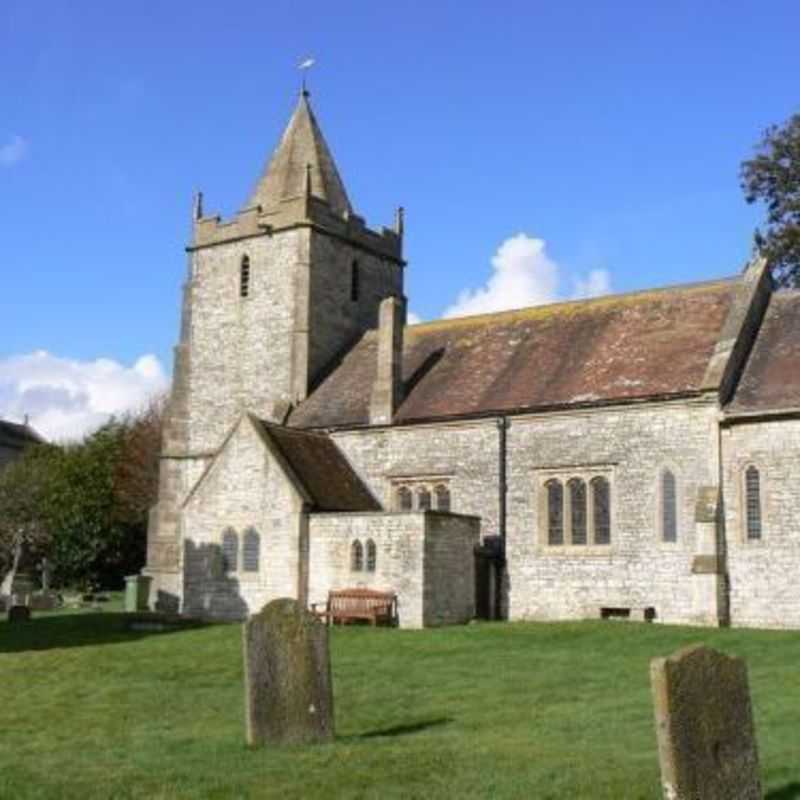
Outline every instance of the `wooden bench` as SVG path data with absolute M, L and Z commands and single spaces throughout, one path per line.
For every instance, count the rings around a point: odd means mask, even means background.
M 397 597 L 395 593 L 363 588 L 330 590 L 324 609 L 317 609 L 324 604 L 318 603 L 311 604 L 312 612 L 325 621 L 329 625 L 364 620 L 374 626 L 381 622 L 392 626 L 396 620 Z

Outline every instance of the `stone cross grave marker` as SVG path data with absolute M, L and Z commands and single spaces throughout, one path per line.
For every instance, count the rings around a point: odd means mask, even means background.
M 762 800 L 756 743 L 745 661 L 700 645 L 694 645 L 677 651 L 669 657 L 652 659 L 650 668 L 664 800 Z
M 281 598 L 271 602 L 243 625 L 246 722 L 246 738 L 249 745 L 318 743 L 332 741 L 334 734 L 333 703 L 328 634 L 328 628 L 293 599 Z

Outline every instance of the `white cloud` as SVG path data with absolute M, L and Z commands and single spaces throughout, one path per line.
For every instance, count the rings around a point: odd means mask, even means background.
M 29 152 L 29 142 L 19 135 L 14 135 L 8 143 L 0 145 L 0 165 L 5 166 L 11 166 L 22 160 Z
M 406 316 L 406 325 L 415 325 L 420 323 L 423 321 L 421 317 L 414 312 L 408 309 Z
M 520 233 L 505 240 L 499 247 L 492 260 L 492 271 L 485 285 L 476 289 L 467 288 L 460 292 L 455 303 L 445 310 L 443 317 L 456 317 L 551 303 L 564 297 L 559 288 L 564 278 L 569 278 L 564 269 L 547 254 L 544 240 Z M 591 297 L 607 293 L 610 288 L 610 277 L 606 270 L 593 270 L 584 278 L 576 275 L 571 278 L 574 288 L 573 297 Z
M 31 425 L 46 438 L 55 441 L 77 439 L 100 426 L 112 415 L 118 415 L 141 408 L 151 396 L 167 390 L 168 380 L 160 363 L 154 355 L 143 355 L 130 368 L 111 359 L 101 358 L 94 361 L 80 361 L 58 357 L 45 351 L 0 359 L 0 417 L 18 421 L 29 414 Z
M 590 271 L 586 278 L 582 278 L 578 277 L 574 279 L 575 290 L 573 296 L 575 299 L 596 297 L 610 293 L 610 276 L 607 270 L 599 269 L 595 269 Z

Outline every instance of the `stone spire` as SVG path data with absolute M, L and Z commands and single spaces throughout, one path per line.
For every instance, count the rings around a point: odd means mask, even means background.
M 307 180 L 310 175 L 311 194 L 326 203 L 334 214 L 341 217 L 350 216 L 352 210 L 347 194 L 331 154 L 308 101 L 309 94 L 304 88 L 300 94 L 296 107 L 279 143 L 243 210 L 260 205 L 265 213 L 272 211 L 283 201 L 305 197 L 307 189 Z

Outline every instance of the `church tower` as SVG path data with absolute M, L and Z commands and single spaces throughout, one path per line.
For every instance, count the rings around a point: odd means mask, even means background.
M 146 574 L 152 576 L 151 604 L 163 608 L 174 607 L 181 594 L 181 504 L 243 412 L 281 424 L 292 406 L 302 401 L 329 367 L 368 329 L 377 327 L 380 302 L 387 297 L 403 298 L 402 209 L 392 229 L 371 230 L 354 211 L 335 163 L 310 106 L 308 91 L 303 90 L 281 139 L 244 206 L 229 220 L 203 214 L 201 195 L 195 199 L 179 340 L 175 350 L 172 389 L 164 422 L 158 503 L 150 515 Z

